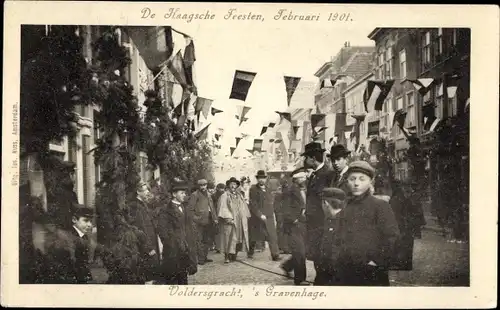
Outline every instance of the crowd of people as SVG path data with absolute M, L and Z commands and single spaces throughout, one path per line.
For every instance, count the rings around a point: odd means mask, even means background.
M 283 178 L 278 193 L 268 186 L 266 171 L 257 171 L 253 186 L 251 177 L 232 177 L 224 183 L 215 184 L 204 179 L 197 180 L 197 189 L 191 192 L 186 182 L 178 180 L 170 187 L 171 199 L 167 204 L 153 209 L 149 206 L 154 197 L 147 184 L 142 183 L 137 192 L 137 199 L 131 209 L 133 225 L 143 232 L 141 264 L 143 270 L 141 282 L 155 284 L 188 284 L 188 275 L 196 273 L 199 265 L 214 263 L 210 251 L 223 256 L 225 265 L 236 261 L 240 253 L 246 253 L 246 259 L 253 259 L 255 251 L 267 251 L 264 245 L 267 241 L 271 261 L 277 261 L 286 275 L 294 279 L 294 285 L 305 285 L 307 273 L 306 260 L 314 261 L 315 276 L 314 285 L 389 286 L 388 270 L 408 270 L 412 269 L 413 240 L 420 237 L 420 228 L 425 224 L 421 206 L 411 198 L 411 185 L 395 183 L 392 197 L 375 195 L 373 186 L 376 170 L 367 161 L 349 161 L 350 153 L 341 145 L 334 145 L 328 154 L 330 164 L 325 163 L 325 151 L 319 143 L 313 142 L 305 146 L 304 166 L 292 172 L 289 178 Z M 57 269 L 65 272 L 54 283 L 90 283 L 92 278 L 89 263 L 89 251 L 97 253 L 98 249 L 87 238 L 92 233 L 93 209 L 76 204 L 67 228 L 79 240 L 75 253 L 55 258 L 59 263 Z M 107 283 L 120 283 L 120 279 L 109 279 Z M 291 254 L 284 262 L 283 254 Z

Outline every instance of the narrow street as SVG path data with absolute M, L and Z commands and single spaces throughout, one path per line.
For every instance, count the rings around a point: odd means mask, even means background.
M 414 267 L 412 271 L 390 271 L 391 286 L 469 286 L 469 244 L 447 243 L 445 239 L 434 231 L 424 230 L 422 239 L 415 240 L 414 255 Z M 215 261 L 198 267 L 198 272 L 189 278 L 189 285 L 219 285 L 226 284 L 243 285 L 256 284 L 293 285 L 293 280 L 285 277 L 279 266 L 280 262 L 272 262 L 267 248 L 265 252 L 255 253 L 254 259 L 248 259 L 244 253 L 240 254 L 237 262 L 223 264 L 223 255 L 212 252 L 208 256 Z M 95 267 L 92 271 L 94 276 L 94 283 L 105 283 L 107 276 L 105 269 Z M 315 274 L 313 262 L 307 261 L 307 281 L 313 283 Z M 289 256 L 284 254 L 285 259 Z

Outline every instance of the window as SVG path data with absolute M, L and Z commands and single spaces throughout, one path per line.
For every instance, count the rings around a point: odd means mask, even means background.
M 397 97 L 396 111 L 402 109 L 404 109 L 404 101 L 403 97 L 399 97 L 398 99 Z
M 385 57 L 385 52 L 383 51 L 381 51 L 378 56 L 378 60 L 377 77 L 379 79 L 384 79 L 384 74 L 386 73 L 382 70 L 384 70 Z
M 406 95 L 407 97 L 407 115 L 406 120 L 408 127 L 411 127 L 416 126 L 416 116 L 415 109 L 414 94 L 415 93 L 411 92 Z
M 457 115 L 457 97 L 456 95 L 452 98 L 448 98 L 448 115 L 449 117 L 453 117 L 453 116 Z
M 436 104 L 435 109 L 435 117 L 442 119 L 442 111 L 444 102 L 443 91 L 443 85 L 441 82 L 440 84 L 435 86 L 436 95 L 436 99 L 435 104 Z
M 428 32 L 426 32 L 423 38 L 422 45 L 422 63 L 424 68 L 426 68 L 430 65 L 431 61 L 431 34 L 428 30 Z
M 443 53 L 443 28 L 438 28 L 438 31 L 436 39 L 436 56 L 440 57 Z
M 406 69 L 406 53 L 405 49 L 404 49 L 400 51 L 399 56 L 399 74 L 401 79 L 407 78 L 406 77 L 407 74 Z
M 393 66 L 392 64 L 393 60 L 392 47 L 388 46 L 385 54 L 386 55 L 384 71 L 384 77 L 388 79 L 392 78 L 393 76 Z

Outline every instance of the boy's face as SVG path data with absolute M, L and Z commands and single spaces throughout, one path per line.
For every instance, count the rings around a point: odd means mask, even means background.
M 177 191 L 173 193 L 173 197 L 179 202 L 181 202 L 181 203 L 185 201 L 186 195 L 186 191 L 182 190 L 178 190 L 180 191 Z
M 372 183 L 372 179 L 367 175 L 363 173 L 355 172 L 351 172 L 353 173 L 350 173 L 347 179 L 347 183 L 349 190 L 353 196 L 358 196 L 363 194 L 368 190 L 369 190 Z
M 343 157 L 338 158 L 334 159 L 334 163 L 338 170 L 343 170 L 347 165 L 347 159 Z
M 73 224 L 77 229 L 86 234 L 89 233 L 91 233 L 92 229 L 92 218 L 84 216 L 79 216 L 81 217 L 73 217 L 72 220 Z
M 262 186 L 263 185 L 265 185 L 267 178 L 258 178 L 257 180 L 258 184 Z

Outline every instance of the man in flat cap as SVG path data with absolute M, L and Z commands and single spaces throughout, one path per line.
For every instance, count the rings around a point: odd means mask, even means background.
M 340 250 L 335 268 L 335 285 L 350 286 L 389 286 L 388 270 L 393 254 L 394 246 L 399 234 L 398 225 L 390 205 L 386 202 L 373 196 L 370 189 L 375 175 L 375 170 L 367 161 L 355 161 L 349 165 L 347 172 L 347 182 L 348 194 L 346 206 L 342 211 L 340 229 L 337 235 L 341 236 L 340 245 Z
M 203 265 L 207 262 L 212 262 L 213 260 L 207 257 L 209 249 L 213 243 L 214 237 L 214 225 L 216 225 L 218 221 L 212 198 L 209 194 L 207 189 L 208 183 L 204 178 L 197 181 L 198 188 L 190 197 L 187 207 L 194 211 L 194 220 L 196 225 L 197 237 L 197 242 L 198 264 Z
M 306 193 L 306 216 L 307 238 L 307 258 L 313 261 L 316 272 L 316 277 L 314 283 L 318 285 L 327 281 L 327 275 L 321 265 L 320 258 L 320 249 L 323 232 L 324 222 L 324 215 L 321 197 L 323 189 L 327 187 L 331 187 L 336 177 L 335 171 L 324 164 L 324 154 L 325 150 L 320 143 L 312 142 L 305 146 L 305 152 L 300 155 L 305 157 L 304 162 L 304 167 L 313 169 L 308 181 Z
M 306 229 L 305 224 L 306 192 L 306 180 L 307 174 L 304 168 L 300 168 L 292 172 L 292 184 L 284 190 L 282 207 L 283 219 L 283 229 L 288 238 L 289 245 L 292 257 L 282 264 L 281 268 L 287 273 L 294 272 L 294 285 L 300 285 L 306 278 L 306 252 L 305 245 Z

